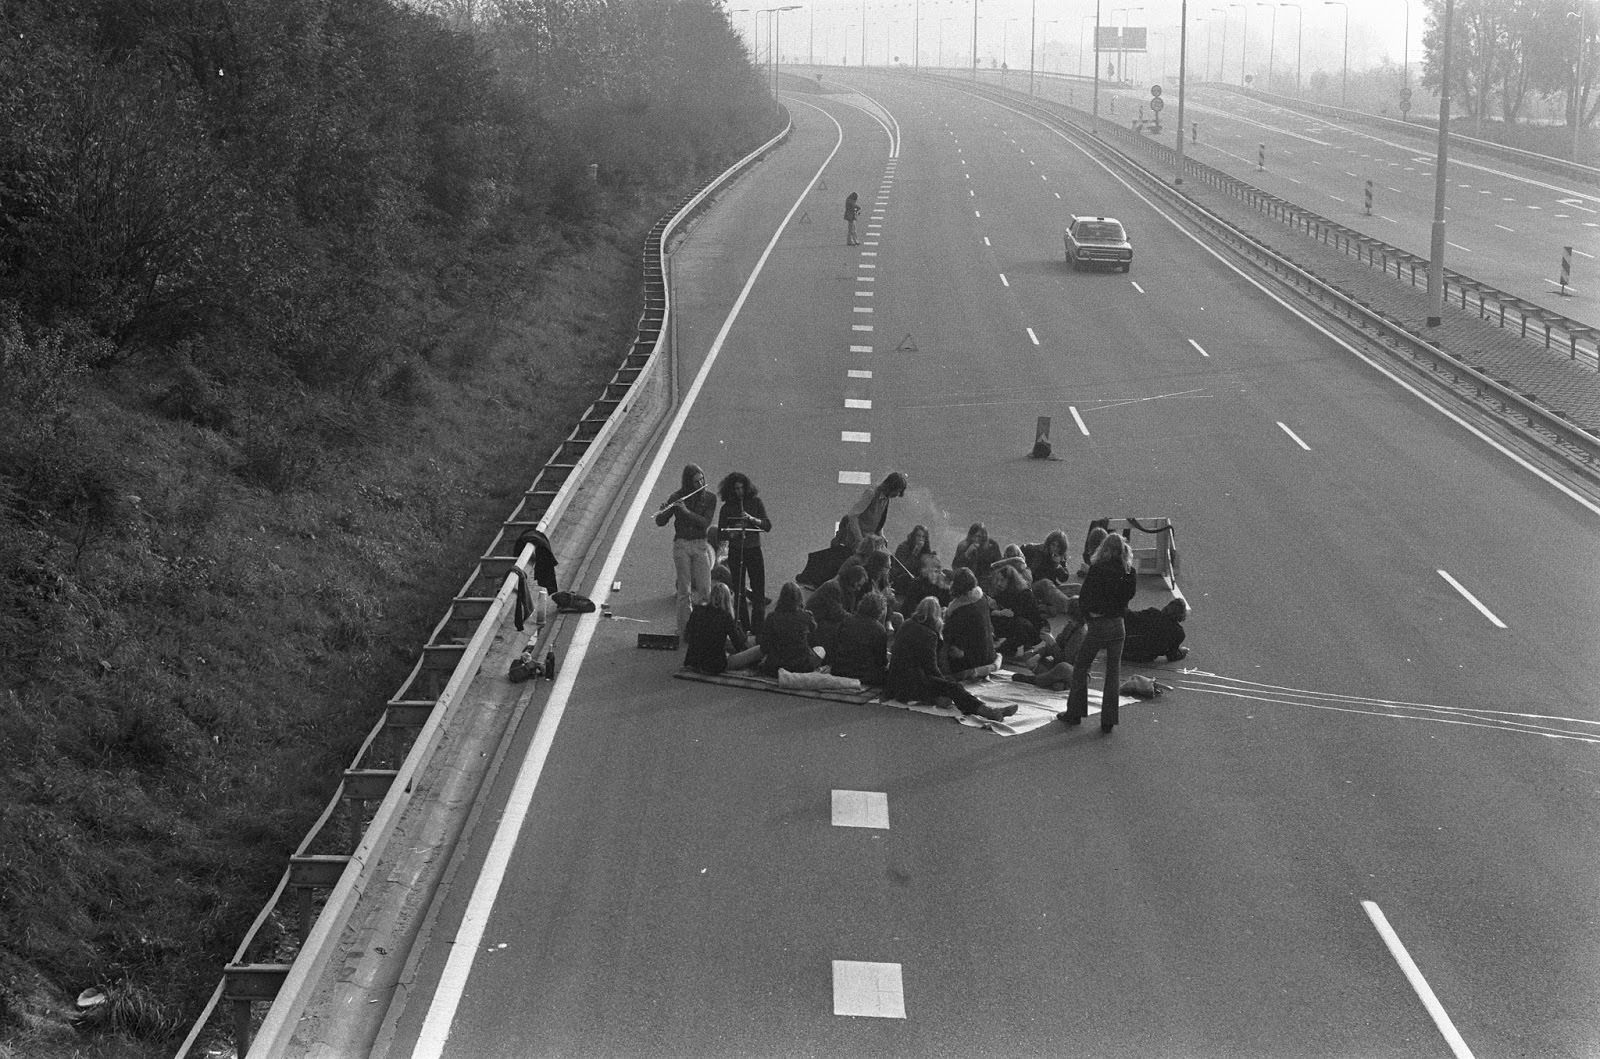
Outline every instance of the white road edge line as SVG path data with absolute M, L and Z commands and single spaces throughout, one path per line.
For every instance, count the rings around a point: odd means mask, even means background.
M 1439 569 L 1437 573 L 1492 623 L 1497 627 L 1503 629 L 1507 628 L 1506 624 L 1502 621 L 1459 582 L 1445 570 Z
M 581 615 L 517 776 L 463 916 L 412 1052 L 419 1059 L 439 1059 L 443 1052 L 482 940 L 557 731 L 598 624 L 599 606 L 595 611 Z M 814 107 L 834 122 L 839 139 L 778 226 L 723 323 L 643 477 L 590 594 L 597 604 L 607 602 L 611 585 L 668 458 L 740 312 L 779 239 L 841 147 L 844 136 L 842 126 L 820 107 Z
M 1069 410 L 1071 415 L 1081 432 L 1084 436 L 1089 436 L 1089 431 L 1080 414 L 1075 406 L 1069 406 Z
M 1189 339 L 1189 344 L 1204 357 L 1209 358 L 1209 354 L 1207 352 L 1199 343 L 1192 339 Z
M 1377 904 L 1369 900 L 1363 900 L 1361 904 L 1395 960 L 1404 973 L 1457 1059 L 1473 1059 L 1473 1054 L 1454 1026 L 1448 1015 Z

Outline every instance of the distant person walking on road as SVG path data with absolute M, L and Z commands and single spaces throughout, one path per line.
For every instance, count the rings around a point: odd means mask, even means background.
M 857 192 L 851 192 L 846 198 L 844 210 L 844 218 L 847 223 L 847 245 L 859 245 L 856 225 L 857 219 L 861 211 L 858 202 L 858 196 Z
M 1068 726 L 1079 724 L 1087 713 L 1087 691 L 1090 667 L 1096 655 L 1103 649 L 1106 654 L 1104 687 L 1102 696 L 1101 731 L 1109 733 L 1119 720 L 1120 663 L 1125 640 L 1124 615 L 1137 590 L 1137 576 L 1131 550 L 1126 540 L 1117 533 L 1108 533 L 1095 550 L 1077 600 L 1087 624 L 1086 634 L 1072 662 L 1073 673 L 1069 689 L 1067 710 L 1059 719 Z
M 706 601 L 710 589 L 713 552 L 707 537 L 707 529 L 711 526 L 716 507 L 716 496 L 707 488 L 704 473 L 698 465 L 688 463 L 683 469 L 681 487 L 669 496 L 667 501 L 655 515 L 656 526 L 665 526 L 670 519 L 674 524 L 674 555 L 677 634 L 683 639 L 693 605 Z

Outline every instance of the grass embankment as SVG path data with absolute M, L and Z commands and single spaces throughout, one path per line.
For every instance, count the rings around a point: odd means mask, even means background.
M 0 936 L 0 1059 L 166 1055 L 206 994 L 387 698 L 400 686 L 429 631 L 528 482 L 624 356 L 640 309 L 638 254 L 648 226 L 674 199 L 665 195 L 594 234 L 593 245 L 525 248 L 496 262 L 492 306 L 462 317 L 435 372 L 416 377 L 405 401 L 375 402 L 365 414 L 339 423 L 311 466 L 299 457 L 296 489 L 275 488 L 270 475 L 241 474 L 241 464 L 273 453 L 239 453 L 219 432 L 162 413 L 162 394 L 128 377 L 86 378 L 66 428 L 89 440 L 112 493 L 96 500 L 109 511 L 82 538 L 53 544 L 72 551 L 64 577 L 41 563 L 24 612 L 41 627 L 23 643 L 48 678 L 0 704 L 0 881 L 17 913 Z M 76 991 L 95 985 L 110 994 L 91 1034 L 66 1023 Z

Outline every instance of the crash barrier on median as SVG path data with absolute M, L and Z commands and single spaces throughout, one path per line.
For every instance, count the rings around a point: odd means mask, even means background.
M 529 574 L 534 548 L 522 539 L 531 529 L 549 535 L 562 518 L 583 477 L 625 418 L 641 384 L 669 356 L 669 296 L 665 272 L 671 235 L 711 203 L 717 193 L 786 139 L 792 128 L 784 112 L 782 129 L 776 135 L 679 203 L 651 228 L 643 248 L 644 306 L 632 345 L 617 372 L 541 469 L 432 632 L 412 670 L 367 735 L 324 810 L 289 858 L 289 865 L 224 970 L 221 979 L 175 1056 L 185 1059 L 225 1006 L 237 1055 L 282 1055 L 326 967 L 339 949 L 345 924 L 363 893 L 382 882 L 371 877 L 418 779 L 426 769 L 450 722 L 469 710 L 466 692 L 516 601 L 521 576 Z M 258 1029 L 253 1014 L 260 1003 L 269 1007 Z

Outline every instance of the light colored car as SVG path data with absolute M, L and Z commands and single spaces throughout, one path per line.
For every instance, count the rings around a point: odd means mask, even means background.
M 1130 272 L 1133 255 L 1133 249 L 1121 222 L 1114 218 L 1097 216 L 1072 216 L 1064 234 L 1066 261 L 1076 270 L 1085 266 L 1118 266 L 1123 273 Z

